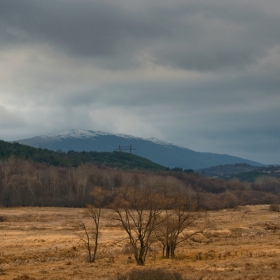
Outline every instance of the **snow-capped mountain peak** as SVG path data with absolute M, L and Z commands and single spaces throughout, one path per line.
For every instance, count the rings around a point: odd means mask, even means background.
M 116 133 L 116 134 L 99 131 L 86 130 L 80 129 L 72 129 L 70 130 L 64 130 L 64 131 L 52 134 L 45 135 L 40 137 L 47 139 L 67 139 L 74 138 L 78 139 L 93 138 L 100 136 L 115 136 L 127 139 L 136 139 L 141 140 L 150 141 L 156 144 L 168 146 L 172 146 L 174 144 L 166 142 L 153 137 L 149 138 L 143 138 L 130 135 L 126 134 Z
M 57 151 L 60 150 L 66 152 L 70 150 L 79 151 L 113 152 L 114 150 L 128 151 L 151 160 L 152 161 L 168 167 L 177 167 L 197 169 L 223 164 L 231 164 L 245 162 L 252 165 L 259 165 L 258 163 L 232 156 L 209 153 L 204 153 L 196 152 L 187 148 L 178 146 L 155 138 L 142 138 L 124 134 L 115 134 L 98 131 L 76 129 L 72 129 L 52 134 L 15 141 L 23 144 L 33 146 L 39 148 L 44 148 Z
M 70 130 L 67 130 L 53 134 L 44 135 L 39 137 L 51 139 L 56 139 L 61 138 L 59 139 L 76 138 L 93 138 L 97 136 L 104 135 L 109 135 L 111 134 L 99 131 L 95 131 L 78 129 L 74 129 Z

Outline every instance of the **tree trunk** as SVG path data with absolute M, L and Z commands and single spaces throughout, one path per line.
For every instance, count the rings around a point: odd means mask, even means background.
M 163 250 L 163 257 L 168 258 L 170 257 L 170 246 L 171 245 L 168 244 L 164 245 Z
M 141 242 L 140 243 L 140 248 L 139 252 L 136 248 L 135 260 L 136 259 L 137 264 L 143 266 L 145 264 L 145 260 L 146 252 L 147 248 L 145 246 L 143 242 Z M 140 240 L 141 241 L 141 237 Z
M 170 246 L 168 243 L 166 246 L 166 256 L 164 257 L 169 258 L 170 256 Z
M 170 248 L 171 250 L 171 258 L 174 258 L 175 257 L 175 253 L 176 245 L 175 243 L 172 243 L 170 247 L 172 248 Z
M 138 266 L 139 265 L 144 266 L 145 262 L 142 257 L 136 257 L 135 255 L 135 258 Z
M 163 257 L 167 258 L 171 258 L 169 257 L 174 258 L 175 256 L 175 254 L 176 244 L 172 242 L 169 244 L 164 245 L 163 250 Z

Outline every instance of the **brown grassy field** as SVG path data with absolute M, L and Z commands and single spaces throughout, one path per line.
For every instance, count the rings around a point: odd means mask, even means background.
M 108 210 L 104 210 L 101 223 L 101 233 L 100 244 L 96 263 L 87 263 L 87 253 L 79 240 L 75 226 L 77 221 L 82 219 L 86 222 L 91 221 L 84 217 L 84 209 L 62 208 L 0 208 L 0 279 L 6 280 L 17 279 L 37 279 L 96 279 L 100 280 L 115 279 L 117 273 L 124 273 L 136 268 L 142 269 L 129 260 L 129 256 L 133 257 L 125 240 L 125 233 L 116 221 L 112 219 L 114 213 Z M 246 206 L 231 210 L 225 210 L 209 212 L 208 217 L 211 223 L 203 238 L 194 238 L 181 246 L 176 251 L 177 255 L 175 259 L 161 259 L 161 249 L 155 244 L 147 259 L 146 267 L 162 268 L 179 272 L 187 279 L 193 280 L 198 279 L 280 279 L 280 228 L 279 213 L 270 211 L 268 205 L 260 206 Z

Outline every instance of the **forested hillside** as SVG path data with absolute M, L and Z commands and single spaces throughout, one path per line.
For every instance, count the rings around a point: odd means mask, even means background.
M 99 166 L 116 167 L 124 169 L 146 169 L 152 171 L 161 171 L 166 170 L 166 168 L 147 159 L 131 154 L 123 152 L 81 152 L 69 151 L 65 153 L 61 151 L 55 152 L 50 150 L 38 148 L 34 148 L 30 146 L 16 143 L 11 143 L 3 141 L 0 141 L 0 159 L 5 160 L 12 156 L 23 159 L 34 161 L 32 162 L 44 163 L 50 166 L 69 167 L 76 167 L 82 164 L 94 164 Z

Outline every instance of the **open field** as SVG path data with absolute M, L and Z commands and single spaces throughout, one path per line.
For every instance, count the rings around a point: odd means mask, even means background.
M 123 273 L 139 267 L 128 258 L 133 256 L 125 240 L 125 233 L 116 221 L 112 219 L 115 213 L 104 209 L 101 224 L 101 233 L 100 244 L 96 263 L 87 263 L 87 253 L 79 240 L 76 222 L 82 219 L 86 222 L 91 221 L 84 216 L 84 209 L 62 208 L 35 208 L 0 208 L 0 279 L 7 280 L 34 279 L 38 280 L 49 279 L 96 279 L 100 280 L 115 279 L 118 272 Z M 155 244 L 146 262 L 146 267 L 159 267 L 180 272 L 187 279 L 236 279 L 280 279 L 280 213 L 270 211 L 268 204 L 259 206 L 246 206 L 231 210 L 225 210 L 209 212 L 208 215 L 211 225 L 203 238 L 195 238 L 187 242 L 177 249 L 177 255 L 175 259 L 161 259 L 161 248 Z

